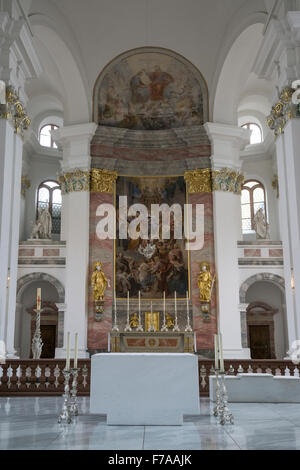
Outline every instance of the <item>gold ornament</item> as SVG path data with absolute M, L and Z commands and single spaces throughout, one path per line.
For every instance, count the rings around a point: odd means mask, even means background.
M 292 102 L 292 98 L 294 93 L 295 93 L 296 89 L 290 87 L 286 87 L 282 89 L 279 97 L 279 101 L 272 107 L 270 115 L 267 118 L 267 123 L 270 129 L 274 131 L 275 137 L 276 137 L 284 133 L 285 126 L 289 120 L 295 117 L 300 117 L 299 112 L 299 107 Z
M 105 296 L 105 292 L 108 284 L 108 281 L 103 271 L 103 266 L 101 262 L 98 262 L 94 264 L 94 271 L 92 275 L 91 284 L 93 292 L 93 294 L 94 302 L 103 301 Z
M 240 195 L 241 193 L 245 178 L 242 174 L 228 168 L 224 168 L 223 170 L 217 170 L 212 172 L 213 186 L 213 190 L 216 191 L 232 192 L 235 194 Z
M 175 322 L 172 316 L 170 316 L 167 312 L 166 315 L 166 325 L 168 329 L 174 328 L 175 324 Z
M 208 193 L 212 192 L 212 188 L 211 169 L 207 168 L 202 170 L 196 169 L 192 171 L 186 171 L 184 175 L 185 180 L 187 184 L 187 189 L 188 193 L 192 194 L 201 193 L 205 192 Z
M 139 325 L 139 319 L 137 313 L 135 313 L 131 316 L 130 321 L 130 326 L 132 329 L 136 329 Z
M 20 100 L 18 94 L 13 87 L 9 86 L 6 89 L 6 104 L 0 106 L 0 118 L 10 120 L 14 127 L 15 133 L 20 134 L 22 138 L 24 135 L 24 131 L 30 127 L 31 121 L 27 115 L 24 106 Z
M 212 291 L 215 278 L 212 277 L 210 270 L 210 264 L 207 262 L 203 262 L 200 266 L 201 271 L 200 272 L 198 279 L 198 285 L 200 292 L 200 301 L 204 303 L 210 303 L 211 301 L 212 295 Z
M 113 194 L 114 190 L 114 186 L 116 181 L 118 177 L 118 173 L 114 171 L 93 169 L 91 171 L 91 192 L 100 193 L 104 193 Z

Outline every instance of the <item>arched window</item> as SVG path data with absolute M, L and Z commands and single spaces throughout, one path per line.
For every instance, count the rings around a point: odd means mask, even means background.
M 240 127 L 246 129 L 250 129 L 252 132 L 249 144 L 257 144 L 262 142 L 262 131 L 259 125 L 254 123 L 248 123 Z
M 53 124 L 46 124 L 41 128 L 39 138 L 40 145 L 46 147 L 57 149 L 57 146 L 51 136 L 51 131 L 58 129 L 58 126 Z
M 37 202 L 37 218 L 39 209 L 48 209 L 52 217 L 52 234 L 60 234 L 61 228 L 61 214 L 62 200 L 61 189 L 59 183 L 55 181 L 46 181 L 41 183 L 38 189 Z
M 262 208 L 266 217 L 266 204 L 265 189 L 263 185 L 259 181 L 255 180 L 249 180 L 251 181 L 246 181 L 242 188 L 242 195 L 241 199 L 242 211 L 242 228 L 244 234 L 250 233 L 254 231 L 254 217 L 258 210 Z

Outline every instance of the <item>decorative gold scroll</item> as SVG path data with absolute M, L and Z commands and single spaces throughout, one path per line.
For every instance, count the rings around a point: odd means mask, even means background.
M 212 172 L 213 182 L 213 191 L 218 191 L 231 192 L 235 194 L 240 195 L 245 180 L 244 175 L 228 168 L 223 168 L 225 169 L 217 170 Z
M 204 193 L 215 191 L 233 192 L 235 194 L 241 194 L 242 186 L 244 182 L 244 176 L 236 171 L 226 168 L 225 169 L 212 171 L 211 169 L 207 169 L 201 170 L 197 169 L 185 172 L 185 180 L 187 184 L 187 190 L 189 194 Z
M 91 169 L 91 177 L 90 188 L 91 192 L 98 193 L 104 193 L 113 194 L 114 190 L 114 185 L 118 177 L 118 173 L 114 171 Z
M 23 138 L 25 130 L 29 129 L 31 121 L 26 112 L 25 108 L 20 99 L 18 94 L 12 86 L 8 86 L 6 89 L 6 104 L 0 106 L 0 119 L 5 119 L 11 121 L 14 127 L 16 134 L 20 134 Z
M 64 195 L 73 192 L 77 192 L 90 191 L 96 193 L 106 193 L 113 194 L 114 190 L 114 184 L 118 176 L 117 172 L 107 170 L 103 169 L 104 170 L 93 169 L 89 171 L 85 171 L 78 169 L 73 170 L 75 171 L 62 174 L 59 178 L 59 182 L 61 186 L 62 192 Z
M 289 120 L 296 117 L 300 118 L 300 111 L 299 104 L 294 104 L 292 101 L 292 97 L 296 90 L 296 89 L 288 87 L 284 87 L 280 95 L 278 102 L 272 107 L 270 115 L 267 118 L 267 123 L 270 129 L 273 130 L 276 137 L 279 135 L 284 133 L 284 129 L 286 125 Z
M 188 193 L 193 194 L 207 192 L 207 193 L 212 192 L 212 174 L 210 169 L 204 169 L 202 170 L 196 169 L 192 171 L 186 171 L 184 175 L 185 180 L 187 185 L 187 189 Z

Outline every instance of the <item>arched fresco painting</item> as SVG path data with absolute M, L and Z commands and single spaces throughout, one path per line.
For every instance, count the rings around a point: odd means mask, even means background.
M 95 91 L 94 114 L 95 121 L 100 125 L 137 130 L 161 130 L 202 125 L 208 118 L 208 100 L 206 84 L 201 74 L 192 64 L 182 57 L 168 50 L 157 48 L 143 48 L 127 52 L 114 60 L 102 72 L 96 84 Z

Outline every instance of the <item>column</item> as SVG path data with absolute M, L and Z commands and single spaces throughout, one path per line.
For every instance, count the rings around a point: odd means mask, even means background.
M 16 297 L 17 267 L 19 236 L 21 177 L 23 142 L 24 131 L 30 126 L 30 120 L 26 113 L 25 107 L 27 103 L 27 97 L 25 91 L 25 84 L 27 80 L 38 77 L 42 71 L 41 66 L 33 45 L 32 36 L 17 0 L 0 1 L 0 68 L 1 78 L 4 82 L 6 87 L 6 102 L 0 105 L 0 258 L 1 262 L 0 279 L 0 341 L 6 343 L 8 352 L 10 357 L 15 357 L 14 340 Z
M 296 98 L 300 93 L 295 93 L 300 83 L 300 58 L 299 54 L 300 46 L 300 11 L 287 11 L 289 4 L 284 7 L 280 18 L 272 20 L 267 30 L 259 53 L 254 66 L 254 71 L 259 77 L 272 81 L 274 93 L 274 105 L 268 118 L 268 125 L 274 133 L 276 140 L 276 149 L 279 187 L 279 208 L 280 230 L 283 246 L 287 325 L 289 346 L 290 349 L 293 342 L 300 339 L 300 268 L 299 264 L 300 254 L 300 190 L 299 186 L 300 170 L 299 158 L 300 130 L 300 110 L 299 106 L 300 100 Z
M 212 123 L 207 123 L 205 127 L 212 144 L 212 167 L 213 189 L 214 224 L 216 270 L 218 278 L 218 309 L 220 328 L 223 338 L 224 358 L 229 359 L 250 359 L 250 350 L 242 347 L 241 336 L 241 320 L 239 306 L 239 285 L 240 287 L 237 242 L 242 237 L 241 220 L 241 202 L 240 197 L 241 189 L 244 179 L 240 172 L 241 165 L 240 158 L 240 152 L 245 146 L 249 140 L 249 131 L 234 126 Z
M 96 131 L 96 124 L 90 122 L 89 124 L 77 125 L 62 128 L 53 132 L 53 137 L 57 143 L 63 147 L 63 173 L 60 179 L 64 196 L 67 200 L 67 210 L 65 214 L 64 233 L 66 240 L 66 275 L 65 296 L 66 308 L 64 322 L 64 346 L 62 350 L 57 350 L 57 357 L 65 356 L 66 338 L 67 331 L 71 333 L 73 342 L 76 332 L 79 336 L 79 357 L 83 358 L 88 357 L 87 346 L 88 287 L 89 247 L 89 219 L 90 197 L 90 167 L 91 163 L 90 152 L 90 142 Z
M 11 202 L 12 208 L 11 217 L 10 248 L 9 252 L 10 262 L 10 266 L 8 296 L 8 300 L 7 323 L 6 328 L 7 358 L 16 358 L 15 341 L 15 330 L 16 308 L 16 292 L 17 288 L 18 266 L 19 239 L 20 227 L 21 196 L 22 164 L 22 160 L 23 142 L 21 137 L 16 134 L 14 140 L 14 156 L 13 161 L 14 165 L 13 172 L 13 184 L 11 188 Z

